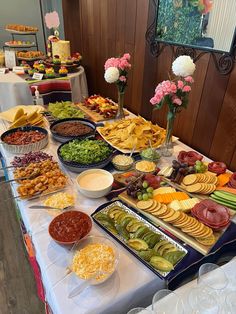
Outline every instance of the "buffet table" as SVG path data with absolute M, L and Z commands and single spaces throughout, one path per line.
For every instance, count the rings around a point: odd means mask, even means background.
M 137 306 L 148 306 L 151 302 L 152 296 L 156 291 L 165 287 L 166 283 L 154 274 L 124 248 L 117 243 L 120 253 L 120 259 L 117 270 L 109 280 L 102 284 L 94 287 L 89 287 L 80 294 L 72 299 L 67 297 L 72 288 L 71 276 L 66 273 L 66 268 L 68 264 L 68 248 L 61 246 L 52 240 L 48 233 L 48 226 L 52 218 L 46 212 L 38 210 L 30 210 L 29 206 L 39 203 L 39 200 L 26 201 L 22 201 L 18 199 L 17 204 L 26 228 L 31 237 L 34 247 L 37 261 L 41 271 L 42 280 L 46 296 L 46 300 L 54 314 L 63 314 L 67 313 L 74 314 L 125 314 L 130 309 Z M 77 203 L 76 208 L 90 215 L 94 212 L 96 208 L 107 201 L 105 198 L 95 199 L 87 199 L 83 195 L 76 191 L 77 195 Z M 59 144 L 50 137 L 49 144 L 44 151 L 57 159 L 56 150 Z M 190 148 L 179 141 L 174 144 L 174 155 L 176 156 L 180 150 L 190 150 Z M 91 233 L 93 235 L 100 235 L 109 237 L 104 231 L 94 224 Z M 6 165 L 9 165 L 14 156 L 1 148 L 2 154 L 6 161 Z M 159 167 L 163 167 L 169 165 L 174 156 L 167 158 L 162 158 Z M 71 188 L 76 189 L 75 182 L 76 174 L 66 171 L 71 179 L 73 184 Z M 0 125 L 0 134 L 6 130 L 5 124 L 1 120 Z M 192 255 L 197 259 L 201 259 L 202 255 L 194 250 Z M 13 182 L 12 186 L 13 194 L 16 194 L 16 186 Z M 186 263 L 190 263 L 188 257 L 186 257 Z
M 12 72 L 4 74 L 0 74 L 0 108 L 2 112 L 14 106 L 21 105 L 33 105 L 33 98 L 32 93 L 34 93 L 34 88 L 31 86 L 38 86 L 38 89 L 44 100 L 44 103 L 53 102 L 59 100 L 71 100 L 74 102 L 79 102 L 83 100 L 83 97 L 88 97 L 87 82 L 84 67 L 80 66 L 78 72 L 69 74 L 67 77 L 62 78 L 48 79 L 40 81 L 25 80 L 25 76 L 20 76 Z

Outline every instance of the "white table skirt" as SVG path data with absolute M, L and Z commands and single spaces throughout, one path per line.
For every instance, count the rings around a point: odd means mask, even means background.
M 47 299 L 54 314 L 125 314 L 130 309 L 136 306 L 148 306 L 151 302 L 152 297 L 157 290 L 164 288 L 165 283 L 120 245 L 118 244 L 120 252 L 120 261 L 117 270 L 111 278 L 106 282 L 96 287 L 89 287 L 82 293 L 72 299 L 67 299 L 68 291 L 72 289 L 70 276 L 65 276 L 65 271 L 67 264 L 67 256 L 68 250 L 53 241 L 50 237 L 47 230 L 48 225 L 52 218 L 46 212 L 29 210 L 28 206 L 40 202 L 38 201 L 17 201 L 23 220 L 28 231 L 32 235 L 32 239 L 36 252 L 36 257 L 42 273 L 42 278 L 46 293 Z M 77 191 L 78 198 L 76 207 L 80 210 L 90 214 L 100 205 L 106 202 L 105 198 L 95 199 L 87 199 Z M 43 151 L 54 156 L 57 161 L 56 150 L 59 144 L 51 138 L 49 144 Z M 177 140 L 174 146 L 174 155 L 177 155 L 180 150 L 190 150 L 190 148 Z M 93 223 L 91 234 L 101 235 L 106 236 L 106 233 Z M 171 163 L 173 156 L 168 158 L 162 158 L 159 166 L 163 167 Z M 8 165 L 14 156 L 8 153 L 3 149 L 1 151 L 6 160 Z M 75 182 L 76 173 L 68 172 L 72 181 Z M 0 134 L 5 130 L 5 124 L 0 121 Z M 16 184 L 12 184 L 13 194 L 16 189 Z
M 28 82 L 18 75 L 12 72 L 4 74 L 0 74 L 0 111 L 5 111 L 12 107 L 19 105 L 33 105 L 33 97 L 29 86 L 41 85 L 50 82 L 54 82 L 56 81 L 60 84 L 61 80 L 54 80 L 38 81 L 34 83 Z M 80 65 L 78 72 L 69 74 L 67 79 L 69 80 L 71 88 L 71 96 L 73 102 L 81 102 L 84 98 L 88 96 L 87 82 L 85 73 L 84 68 Z
M 12 107 L 19 105 L 32 105 L 33 103 L 33 98 L 28 84 L 25 80 L 15 73 L 10 72 L 5 74 L 0 74 L 0 111 L 5 111 Z

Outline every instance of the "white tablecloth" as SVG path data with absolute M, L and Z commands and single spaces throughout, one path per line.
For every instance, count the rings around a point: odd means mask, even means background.
M 232 291 L 236 291 L 236 259 L 234 259 L 229 262 L 221 267 L 224 271 L 226 275 L 228 280 L 228 284 L 226 288 L 221 291 L 220 296 L 221 294 L 221 298 L 222 299 L 218 298 L 218 301 L 220 305 L 220 314 L 231 314 L 226 310 L 225 297 Z M 184 306 L 184 313 L 187 314 L 192 314 L 192 311 L 188 301 L 190 292 L 193 288 L 197 287 L 197 280 L 194 280 L 184 285 L 176 290 L 175 291 L 176 294 L 182 299 Z M 167 301 L 168 302 L 168 306 L 170 305 L 175 306 L 171 297 L 168 297 L 163 299 L 159 302 L 164 302 L 164 305 Z M 211 278 L 215 278 L 217 281 L 217 275 L 216 275 L 213 270 Z M 151 310 L 152 306 L 151 305 L 146 309 Z M 234 314 L 235 312 L 236 314 L 236 308 L 235 310 Z
M 8 109 L 17 105 L 32 105 L 33 103 L 33 99 L 28 83 L 22 78 L 14 73 L 10 72 L 5 74 L 0 74 L 0 111 L 4 111 Z
M 125 314 L 130 309 L 136 306 L 148 306 L 151 302 L 153 294 L 158 290 L 163 288 L 165 283 L 154 274 L 126 250 L 118 244 L 120 252 L 120 261 L 116 272 L 108 281 L 99 286 L 88 288 L 80 295 L 71 299 L 66 298 L 71 287 L 71 276 L 65 276 L 65 271 L 67 264 L 67 256 L 68 250 L 54 242 L 48 234 L 47 227 L 51 219 L 45 212 L 35 211 L 30 210 L 28 206 L 37 202 L 18 201 L 19 208 L 24 222 L 28 231 L 32 234 L 32 238 L 36 251 L 37 260 L 41 269 L 43 281 L 48 301 L 52 309 L 54 314 Z M 105 198 L 95 199 L 87 199 L 78 192 L 77 208 L 89 214 L 90 214 L 100 205 L 106 202 Z M 44 151 L 50 154 L 56 157 L 56 149 L 59 144 L 50 138 L 50 143 Z M 180 150 L 190 150 L 190 148 L 182 143 L 177 141 L 174 147 L 174 154 L 177 155 Z M 91 234 L 94 234 L 106 236 L 105 232 L 94 224 L 92 230 Z M 165 159 L 161 158 L 160 167 L 170 164 L 173 156 Z M 9 164 L 13 156 L 2 149 L 3 155 Z M 73 182 L 75 181 L 76 173 L 68 172 Z M 4 123 L 0 122 L 0 134 L 4 131 L 5 127 Z M 13 183 L 12 187 L 14 192 L 16 186 Z
M 4 111 L 14 106 L 19 105 L 33 105 L 33 98 L 29 86 L 41 85 L 50 82 L 52 83 L 56 81 L 60 84 L 61 80 L 54 79 L 48 80 L 39 81 L 32 83 L 26 82 L 22 77 L 12 72 L 4 74 L 0 74 L 0 111 Z M 87 82 L 85 73 L 84 68 L 80 65 L 78 72 L 70 74 L 64 79 L 69 80 L 71 88 L 71 96 L 73 102 L 79 102 L 83 100 L 83 98 L 88 96 Z

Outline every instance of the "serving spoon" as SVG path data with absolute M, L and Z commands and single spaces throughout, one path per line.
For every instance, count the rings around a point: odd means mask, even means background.
M 38 210 L 43 209 L 48 209 L 58 211 L 56 210 L 64 211 L 69 209 L 73 207 L 73 205 L 70 205 L 63 208 L 58 208 L 49 206 L 41 205 L 33 205 L 28 207 L 31 209 L 40 209 Z

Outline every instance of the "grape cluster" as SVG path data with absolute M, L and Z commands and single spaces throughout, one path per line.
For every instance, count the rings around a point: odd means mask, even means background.
M 185 175 L 196 173 L 196 171 L 194 167 L 192 166 L 188 166 L 188 164 L 186 163 L 181 163 L 176 160 L 173 160 L 172 162 L 172 166 L 173 170 L 171 175 L 170 177 L 171 181 L 172 181 L 179 184 L 181 183 Z
M 198 173 L 202 173 L 206 172 L 208 167 L 201 161 L 197 160 L 195 163 L 194 167 L 196 172 Z
M 148 200 L 148 199 L 153 197 L 153 187 L 149 186 L 149 184 L 146 180 L 142 180 L 142 178 L 139 178 L 135 181 L 130 183 L 127 188 L 127 194 L 132 197 L 134 198 L 138 198 L 138 200 Z

